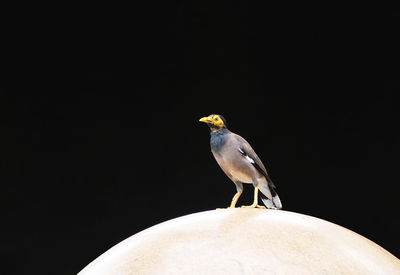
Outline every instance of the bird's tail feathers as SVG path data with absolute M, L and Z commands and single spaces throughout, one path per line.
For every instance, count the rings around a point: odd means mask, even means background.
M 259 184 L 259 190 L 261 191 L 260 195 L 263 202 L 267 208 L 272 209 L 280 209 L 282 208 L 282 204 L 278 195 L 275 191 L 274 188 L 275 190 L 273 183 L 269 184 L 270 183 L 266 181 Z

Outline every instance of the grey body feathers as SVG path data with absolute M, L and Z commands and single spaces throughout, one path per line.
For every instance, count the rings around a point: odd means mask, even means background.
M 243 189 L 242 183 L 254 184 L 254 187 L 258 186 L 261 193 L 261 198 L 266 207 L 272 209 L 281 209 L 282 205 L 280 199 L 275 191 L 275 187 L 267 173 L 267 172 L 262 162 L 246 140 L 240 136 L 233 133 L 226 129 L 211 132 L 211 136 L 210 140 L 211 150 L 218 164 L 225 173 L 235 184 L 238 191 L 244 190 Z

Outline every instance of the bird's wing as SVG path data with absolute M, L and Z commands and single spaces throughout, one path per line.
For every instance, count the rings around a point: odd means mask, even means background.
M 275 188 L 275 186 L 269 176 L 267 172 L 265 167 L 260 159 L 252 148 L 250 144 L 243 138 L 240 136 L 235 134 L 235 137 L 238 142 L 239 147 L 238 150 L 242 156 L 246 158 L 262 175 L 264 175 L 270 185 L 274 188 Z

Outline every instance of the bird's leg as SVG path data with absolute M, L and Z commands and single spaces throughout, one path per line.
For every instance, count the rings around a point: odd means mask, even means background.
M 234 196 L 232 199 L 230 206 L 227 208 L 235 208 L 235 206 L 239 198 L 242 193 L 242 191 L 238 191 Z
M 246 206 L 242 206 L 242 208 L 266 208 L 263 206 L 258 205 L 258 187 L 255 187 L 254 194 L 254 200 L 252 205 Z

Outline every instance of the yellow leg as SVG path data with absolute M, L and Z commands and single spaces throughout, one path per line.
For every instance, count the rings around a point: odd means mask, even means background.
M 235 208 L 235 206 L 239 198 L 242 193 L 242 191 L 238 191 L 234 196 L 232 199 L 232 201 L 229 207 L 227 208 Z
M 266 208 L 263 206 L 258 205 L 258 187 L 255 187 L 254 194 L 254 200 L 252 205 L 246 206 L 242 206 L 242 208 Z

